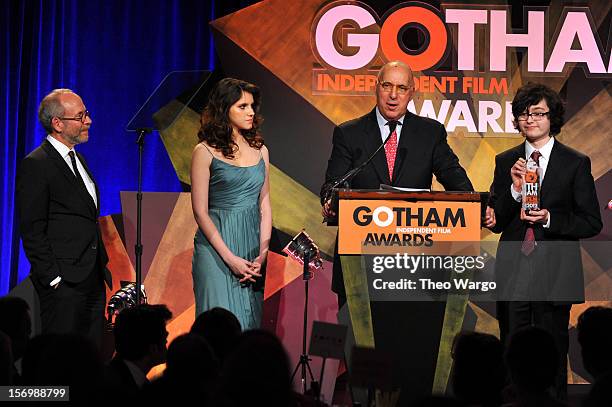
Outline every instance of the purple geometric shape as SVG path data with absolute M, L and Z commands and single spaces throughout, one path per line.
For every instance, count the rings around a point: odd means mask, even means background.
M 142 262 L 142 277 L 143 281 L 146 276 L 176 204 L 180 193 L 176 192 L 144 192 L 142 200 L 142 243 L 143 247 Z M 136 242 L 136 192 L 132 191 L 121 191 L 120 195 L 124 226 L 126 249 L 133 265 L 135 266 L 135 256 L 134 249 Z

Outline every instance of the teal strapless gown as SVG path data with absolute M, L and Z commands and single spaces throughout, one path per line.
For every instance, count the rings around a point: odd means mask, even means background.
M 256 165 L 245 167 L 235 166 L 213 157 L 210 169 L 209 196 L 209 215 L 229 249 L 236 255 L 247 260 L 254 260 L 259 254 L 260 224 L 260 215 L 259 198 L 261 189 L 265 179 L 265 166 L 263 158 Z M 257 289 L 251 284 L 241 284 L 221 258 L 199 228 L 194 239 L 194 252 L 192 262 L 192 271 L 196 308 L 196 316 L 205 311 L 215 307 L 225 308 L 235 314 L 241 324 L 243 330 L 258 328 L 261 323 L 263 296 L 261 288 Z

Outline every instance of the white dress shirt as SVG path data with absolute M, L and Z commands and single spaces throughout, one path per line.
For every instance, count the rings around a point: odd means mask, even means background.
M 537 149 L 531 144 L 527 141 L 525 141 L 525 158 L 527 161 L 533 152 L 533 151 L 538 150 L 541 155 L 539 159 L 539 166 L 541 170 L 540 179 L 540 186 L 544 179 L 554 143 L 554 137 L 551 137 L 549 141 L 543 146 L 539 149 Z M 517 202 L 522 202 L 522 196 L 521 192 L 516 192 L 512 184 L 510 187 L 512 196 Z M 547 228 L 551 227 L 550 226 L 550 219 L 551 217 L 549 212 L 548 218 L 546 224 L 542 227 Z
M 389 120 L 385 119 L 379 111 L 378 107 L 376 107 L 376 112 L 377 122 L 380 130 L 381 138 L 382 143 L 389 137 L 390 133 L 390 129 L 388 125 L 386 125 Z M 399 146 L 399 141 L 405 115 L 399 118 L 396 128 L 397 140 Z
M 83 165 L 80 161 L 78 157 L 75 152 L 75 158 L 78 170 L 84 182 L 86 187 L 96 206 L 98 206 L 95 185 L 93 181 L 89 176 Z M 70 149 L 65 145 L 58 140 L 48 134 L 47 139 L 58 152 L 66 162 L 68 166 L 74 175 L 74 171 L 69 153 L 71 151 L 75 151 L 74 149 Z
M 75 150 L 69 148 L 58 140 L 50 135 L 48 135 L 46 139 L 56 150 L 65 161 L 69 169 L 74 173 L 71 159 L 68 152 Z M 95 185 L 93 181 L 87 173 L 75 152 L 75 158 L 78 170 L 84 182 L 86 187 L 96 206 L 98 206 Z M 50 286 L 55 286 L 61 281 L 61 277 L 58 276 L 50 282 Z

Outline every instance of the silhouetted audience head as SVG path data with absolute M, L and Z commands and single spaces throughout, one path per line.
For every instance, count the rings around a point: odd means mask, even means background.
M 166 369 L 163 375 L 172 376 L 182 382 L 190 382 L 196 385 L 204 385 L 216 379 L 219 372 L 219 366 L 218 361 L 212 349 L 205 339 L 198 335 L 190 333 L 179 336 L 173 340 L 168 349 L 166 365 Z
M 241 333 L 241 326 L 239 321 L 233 313 L 225 309 L 219 307 L 215 307 L 200 314 L 196 319 L 191 328 L 190 332 L 202 336 L 212 348 L 220 362 L 224 361 L 229 353 L 233 350 Z
M 501 401 L 501 394 L 505 383 L 506 375 L 503 359 L 503 346 L 498 338 L 492 335 L 475 332 L 461 332 L 455 339 L 453 346 L 453 356 L 454 362 L 451 381 L 453 390 L 456 397 L 470 404 L 489 406 L 499 405 Z
M 554 384 L 559 362 L 559 357 L 557 347 L 551 334 L 537 327 L 527 327 L 516 332 L 510 339 L 506 355 L 506 362 L 509 369 L 512 382 L 520 393 L 527 394 L 538 394 L 545 393 L 547 389 Z
M 597 307 L 590 307 L 579 316 L 577 325 L 578 333 L 578 340 L 581 346 L 583 362 L 586 369 L 595 379 L 607 372 L 612 371 L 612 308 L 602 307 Z
M 205 405 L 209 402 L 219 374 L 219 367 L 217 359 L 212 349 L 205 339 L 198 335 L 189 333 L 179 336 L 172 341 L 168 348 L 166 367 L 161 377 L 142 388 L 145 402 L 159 403 L 162 401 L 172 403 L 181 403 L 196 400 L 200 403 Z
M 115 347 L 118 356 L 129 361 L 144 361 L 146 365 L 152 367 L 165 361 L 168 332 L 165 325 L 173 315 L 165 305 L 157 305 L 143 304 L 131 308 L 127 308 L 121 311 L 116 318 L 114 326 Z
M 581 407 L 606 407 L 612 405 L 612 371 L 605 373 L 598 378 L 593 385 L 588 395 L 584 401 Z
M 228 357 L 222 371 L 216 405 L 227 407 L 250 405 L 282 406 L 285 407 L 293 404 L 293 397 L 289 361 L 287 354 L 280 341 L 274 334 L 261 330 L 251 330 L 242 334 L 235 349 Z
M 95 400 L 99 394 L 102 381 L 103 366 L 97 346 L 87 337 L 77 334 L 49 334 L 37 336 L 31 340 L 22 361 L 22 384 L 27 385 L 54 385 L 69 386 L 70 396 L 71 401 Z
M 4 332 L 10 339 L 13 358 L 16 361 L 22 357 L 27 346 L 32 330 L 32 326 L 30 312 L 30 308 L 27 302 L 23 298 L 9 296 L 5 296 L 0 299 L 0 331 Z

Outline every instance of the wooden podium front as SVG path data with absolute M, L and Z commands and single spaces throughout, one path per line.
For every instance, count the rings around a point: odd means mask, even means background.
M 338 190 L 338 251 L 341 261 L 346 294 L 352 328 L 357 346 L 376 348 L 392 356 L 394 361 L 392 386 L 401 390 L 398 406 L 408 405 L 429 394 L 445 394 L 452 364 L 451 349 L 453 338 L 461 329 L 469 295 L 450 294 L 441 301 L 371 301 L 367 276 L 361 258 L 364 248 L 364 242 L 382 239 L 388 242 L 401 242 L 407 240 L 421 241 L 424 237 L 395 232 L 412 226 L 423 227 L 451 226 L 444 235 L 426 236 L 436 242 L 448 241 L 480 242 L 481 194 L 477 192 L 406 192 L 383 190 Z M 457 213 L 461 213 L 463 222 L 457 223 Z

